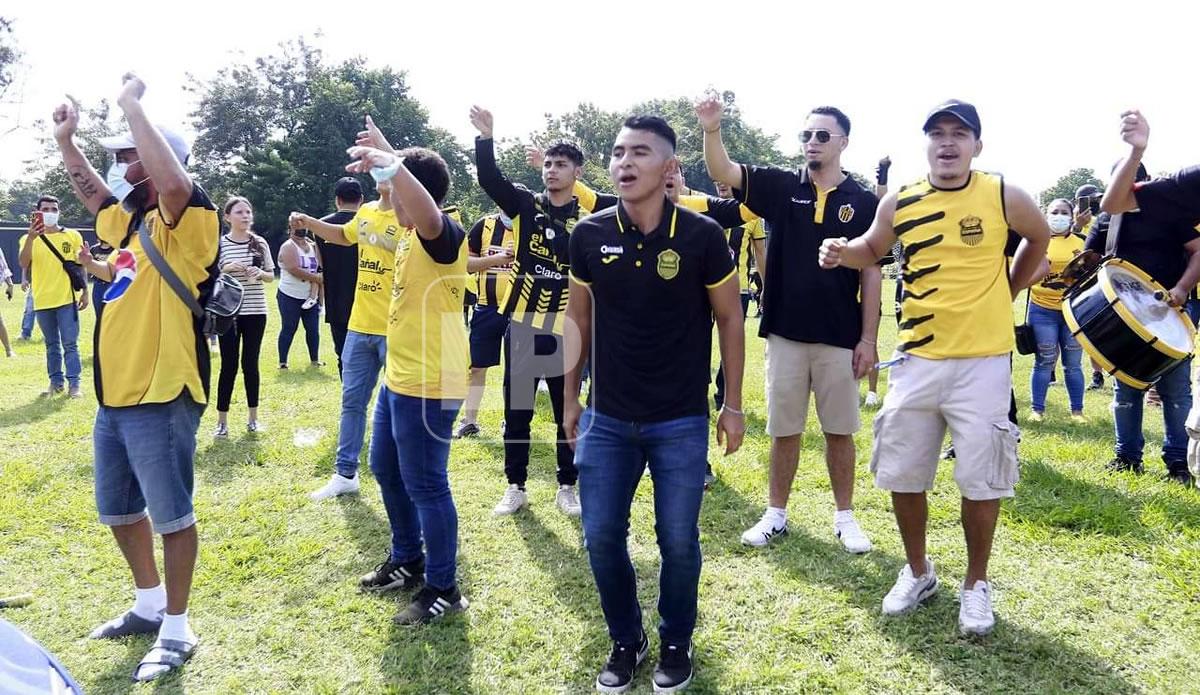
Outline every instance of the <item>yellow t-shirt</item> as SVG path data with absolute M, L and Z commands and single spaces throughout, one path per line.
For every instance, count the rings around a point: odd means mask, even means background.
M 468 254 L 465 232 L 460 222 L 443 213 L 443 236 L 431 241 L 422 240 L 413 228 L 401 228 L 395 258 L 395 273 L 388 319 L 386 381 L 387 389 L 400 395 L 433 400 L 447 399 L 460 400 L 466 398 L 470 363 L 467 335 L 462 316 Z
M 897 350 L 928 359 L 967 358 L 999 355 L 1011 352 L 1014 339 L 1012 307 L 1005 252 L 1009 228 L 1004 212 L 1002 176 L 973 170 L 965 187 L 954 190 L 937 190 L 925 179 L 899 189 L 894 229 L 903 247 L 901 311 Z
M 52 309 L 76 302 L 76 294 L 72 289 L 69 277 L 59 260 L 43 241 L 34 237 L 32 241 L 31 284 L 35 310 Z M 73 229 L 63 229 L 57 232 L 47 232 L 43 235 L 55 248 L 64 260 L 75 261 L 84 242 L 80 233 Z M 28 235 L 23 235 L 18 242 L 18 248 L 24 248 Z
M 1046 283 L 1054 283 L 1071 260 L 1084 249 L 1085 241 L 1079 237 L 1072 234 L 1068 234 L 1064 236 L 1054 236 L 1050 239 L 1047 255 L 1050 266 L 1050 270 L 1047 276 L 1040 282 L 1031 287 L 1031 302 L 1036 305 L 1056 311 L 1061 310 L 1061 303 L 1065 289 L 1048 287 Z
M 388 306 L 398 239 L 402 231 L 393 210 L 380 211 L 378 201 L 372 201 L 361 206 L 353 219 L 344 225 L 343 232 L 348 241 L 357 244 L 359 259 L 355 295 L 348 328 L 359 333 L 371 335 L 386 335 L 388 328 Z
M 209 349 L 193 314 L 160 275 L 143 250 L 137 231 L 129 229 L 133 216 L 111 197 L 97 214 L 96 227 L 98 237 L 117 249 L 108 259 L 112 265 L 128 235 L 127 248 L 136 260 L 136 276 L 121 298 L 106 304 L 101 316 L 95 361 L 97 395 L 102 405 L 115 407 L 171 402 L 186 389 L 195 403 L 206 404 L 209 379 Z M 220 228 L 217 210 L 201 187 L 196 185 L 187 207 L 172 226 L 157 208 L 145 214 L 145 224 L 159 252 L 197 299 L 210 288 L 218 253 Z

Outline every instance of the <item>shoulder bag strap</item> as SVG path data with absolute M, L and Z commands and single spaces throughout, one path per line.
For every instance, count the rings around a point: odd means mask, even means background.
M 197 301 L 186 286 L 158 251 L 143 220 L 139 222 L 137 231 L 144 251 L 154 267 L 175 293 L 196 317 L 203 318 L 204 312 Z

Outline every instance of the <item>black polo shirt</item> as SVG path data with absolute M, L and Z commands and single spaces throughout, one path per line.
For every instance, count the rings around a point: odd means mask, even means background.
M 1189 258 L 1184 246 L 1199 237 L 1191 222 L 1178 217 L 1155 215 L 1147 209 L 1139 212 L 1128 212 L 1123 214 L 1114 255 L 1135 265 L 1169 290 L 1178 283 L 1186 269 Z M 1111 215 L 1102 212 L 1093 224 L 1084 246 L 1101 254 L 1105 251 L 1108 231 L 1111 225 Z
M 873 221 L 878 202 L 875 196 L 849 177 L 830 192 L 817 191 L 806 169 L 799 172 L 743 165 L 741 187 L 735 191 L 735 196 L 769 224 L 766 273 L 759 335 L 776 335 L 799 342 L 818 343 L 853 349 L 861 338 L 860 272 L 846 267 L 823 271 L 817 262 L 819 249 L 824 238 L 839 237 L 854 238 L 865 233 Z
M 590 286 L 593 301 L 591 405 L 598 413 L 629 422 L 656 422 L 707 414 L 712 330 L 708 289 L 729 281 L 736 282 L 736 270 L 721 226 L 705 216 L 676 206 L 665 198 L 662 224 L 648 235 L 636 227 L 621 204 L 580 220 L 570 237 L 571 276 L 579 283 Z
M 1135 198 L 1140 210 L 1159 218 L 1176 220 L 1194 225 L 1200 221 L 1200 165 L 1195 165 L 1183 169 L 1171 175 L 1145 182 L 1135 184 L 1134 189 Z
M 348 246 L 330 243 L 318 237 L 316 241 L 320 249 L 324 281 L 325 303 L 325 319 L 327 323 L 344 325 L 348 324 L 354 300 L 358 268 L 358 251 L 356 243 Z M 323 217 L 321 221 L 334 225 L 341 226 L 352 220 L 356 214 L 352 211 L 339 210 Z

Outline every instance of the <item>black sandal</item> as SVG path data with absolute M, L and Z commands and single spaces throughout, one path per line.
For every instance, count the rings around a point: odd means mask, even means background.
M 178 670 L 185 662 L 189 660 L 198 645 L 176 640 L 160 639 L 153 646 L 134 670 L 132 677 L 133 682 L 146 682 L 154 680 Z M 139 678 L 141 668 L 150 666 L 168 666 L 167 670 L 158 672 L 148 678 Z

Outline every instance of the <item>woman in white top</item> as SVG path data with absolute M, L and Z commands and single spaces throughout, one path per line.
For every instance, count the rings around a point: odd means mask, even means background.
M 227 417 L 240 361 L 248 407 L 248 431 L 252 434 L 261 430 L 257 415 L 260 383 L 259 356 L 267 319 L 264 284 L 274 280 L 274 265 L 267 241 L 252 231 L 253 211 L 250 202 L 243 197 L 235 196 L 228 199 L 224 207 L 224 218 L 231 229 L 221 238 L 218 263 L 221 271 L 229 274 L 241 282 L 244 288 L 243 303 L 233 327 L 220 337 L 221 368 L 219 373 L 217 406 L 218 422 L 215 437 L 228 437 Z
M 2 250 L 0 250 L 0 282 L 6 286 L 5 292 L 9 301 L 12 301 L 14 284 L 12 278 L 12 274 Z M 6 327 L 0 315 L 0 344 L 2 344 L 8 357 L 14 357 Z
M 303 322 L 306 342 L 311 363 L 315 366 L 322 366 L 319 357 L 319 323 L 321 288 L 323 281 L 320 250 L 310 237 L 311 232 L 304 229 L 293 229 L 289 238 L 280 248 L 279 262 L 281 269 L 281 274 L 277 297 L 282 323 L 278 340 L 279 362 L 281 369 L 288 369 L 288 357 L 298 325 Z

